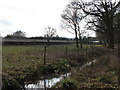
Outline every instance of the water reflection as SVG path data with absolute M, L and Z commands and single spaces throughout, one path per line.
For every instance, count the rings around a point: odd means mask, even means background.
M 45 79 L 46 84 L 46 88 L 50 88 L 55 85 L 55 84 L 59 82 L 65 78 L 70 76 L 71 74 L 72 73 L 69 73 L 65 74 L 60 75 L 62 76 L 51 78 L 53 79 Z M 35 90 L 37 90 L 41 88 L 41 89 L 44 88 L 44 80 L 39 80 L 39 82 L 35 84 L 26 84 L 25 86 L 26 90 L 32 90 L 32 88 Z

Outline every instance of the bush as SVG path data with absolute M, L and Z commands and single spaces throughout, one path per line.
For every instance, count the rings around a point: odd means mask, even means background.
M 40 71 L 42 75 L 46 75 L 53 74 L 55 73 L 56 67 L 53 65 L 46 65 L 45 67 L 43 66 L 40 67 Z
M 100 80 L 100 82 L 107 83 L 107 84 L 111 84 L 113 82 L 107 77 L 101 77 Z
M 64 90 L 69 90 L 77 88 L 77 86 L 76 86 L 74 81 L 69 79 L 67 79 L 63 80 L 63 82 L 61 84 L 61 88 L 66 89 Z
M 22 88 L 22 86 L 17 82 L 19 81 L 17 81 L 13 78 L 10 76 L 4 75 L 2 79 L 3 83 L 2 88 L 2 90 L 21 90 Z

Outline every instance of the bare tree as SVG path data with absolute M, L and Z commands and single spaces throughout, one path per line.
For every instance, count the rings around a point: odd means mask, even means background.
M 61 14 L 63 25 L 65 28 L 66 29 L 71 31 L 68 32 L 70 32 L 74 31 L 76 42 L 76 46 L 79 47 L 78 35 L 80 39 L 81 42 L 82 40 L 81 39 L 81 35 L 79 23 L 84 17 L 82 11 L 81 13 L 81 8 L 79 6 L 79 1 L 78 0 L 74 0 L 69 3 L 71 4 L 68 4 L 65 10 L 64 9 L 62 16 Z M 82 44 L 82 42 L 80 43 Z M 81 46 L 82 49 L 82 45 Z
M 120 8 L 120 1 L 118 2 L 115 0 L 114 2 L 111 0 L 94 0 L 91 2 L 87 3 L 83 2 L 82 8 L 84 12 L 88 15 L 92 16 L 93 19 L 90 21 L 89 20 L 89 24 L 90 24 L 92 25 L 88 27 L 92 27 L 94 28 L 92 29 L 96 31 L 104 34 L 107 40 L 108 46 L 108 48 L 112 48 L 113 50 L 114 46 L 114 29 L 115 31 L 114 22 L 115 16 L 118 8 Z M 96 27 L 93 27 L 94 25 Z M 99 24 L 100 23 L 102 24 Z
M 57 35 L 57 32 L 55 28 L 49 26 L 45 28 L 45 37 L 47 37 L 47 44 L 49 47 L 50 43 L 50 41 L 49 43 L 50 39 L 51 38 L 56 35 Z

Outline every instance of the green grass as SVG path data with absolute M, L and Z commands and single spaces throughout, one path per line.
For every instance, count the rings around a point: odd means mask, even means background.
M 43 50 L 43 46 L 3 46 L 3 58 L 2 62 L 3 66 L 2 69 L 3 67 L 3 75 L 5 74 L 6 76 L 6 74 L 11 76 L 16 79 L 23 79 L 28 75 L 29 75 L 37 69 L 38 64 L 42 64 L 42 58 L 43 60 L 42 54 Z
M 16 80 L 21 84 L 23 84 L 23 82 L 27 80 L 31 80 L 38 77 L 38 74 L 39 76 L 41 72 L 42 74 L 42 68 L 39 67 L 43 66 L 44 47 L 43 45 L 35 45 L 31 46 L 3 46 L 2 49 L 2 61 L 3 77 L 3 83 L 6 84 L 5 82 L 11 83 L 10 82 L 12 81 L 8 81 L 12 79 L 12 78 Z M 65 46 L 63 45 L 56 45 L 52 46 L 52 45 L 48 47 L 47 46 L 46 58 L 46 62 L 47 64 L 51 64 L 53 66 L 58 63 L 59 64 L 63 57 L 64 59 L 65 57 Z M 62 67 L 61 65 L 60 67 L 56 67 L 58 68 Z M 9 78 L 11 79 L 6 79 Z M 50 70 L 52 70 L 51 68 Z M 61 70 L 60 68 L 59 70 Z
M 62 81 L 57 83 L 56 85 L 51 88 L 53 89 L 58 88 L 62 88 L 64 90 L 70 90 L 68 89 L 72 90 L 76 90 L 77 89 L 77 85 L 76 81 L 75 81 L 71 78 L 67 78 L 63 80 Z
M 44 46 L 42 45 L 34 45 L 32 46 L 3 46 L 2 49 L 2 55 L 3 61 L 2 59 L 3 65 L 3 73 L 12 74 L 15 72 L 16 73 L 17 71 L 21 72 L 26 73 L 26 69 L 28 73 L 29 69 L 34 70 L 38 65 L 42 65 L 43 63 Z M 58 62 L 61 58 L 66 58 L 66 45 L 52 45 L 48 47 L 47 48 L 46 63 L 54 63 Z M 74 46 L 76 45 L 67 45 L 67 57 L 74 59 L 76 59 L 75 57 L 79 58 L 78 55 L 78 49 Z M 81 49 L 80 49 L 79 48 L 79 52 L 85 51 Z M 84 47 L 86 46 L 85 44 Z M 15 76 L 14 74 L 13 76 Z
M 3 61 L 2 59 L 3 65 L 3 76 L 11 77 L 18 81 L 23 83 L 24 81 L 32 79 L 37 77 L 38 73 L 39 75 L 43 75 L 41 74 L 44 73 L 42 69 L 45 69 L 40 67 L 44 66 L 43 65 L 44 47 L 44 45 L 34 45 L 30 46 L 4 46 L 2 47 Z M 65 72 L 68 68 L 69 71 L 72 67 L 78 67 L 82 64 L 93 59 L 94 55 L 93 54 L 97 55 L 98 56 L 102 53 L 103 55 L 103 52 L 98 53 L 96 49 L 95 53 L 94 51 L 90 52 L 89 50 L 91 50 L 89 46 L 88 48 L 87 45 L 82 45 L 85 47 L 82 49 L 78 49 L 74 46 L 76 45 L 67 45 L 67 57 L 66 54 L 66 45 L 52 45 L 48 47 L 47 48 L 46 57 L 46 61 L 47 65 L 46 68 L 53 72 L 57 69 L 59 71 L 59 75 L 61 71 Z M 86 48 L 87 48 L 89 52 L 88 51 L 86 55 Z M 98 46 L 96 47 L 100 47 L 102 46 Z M 101 48 L 100 50 L 102 51 Z
M 38 66 L 43 65 L 44 48 L 44 46 L 42 45 L 34 45 L 32 46 L 3 46 L 2 49 L 3 61 L 2 59 L 3 65 L 3 74 L 6 74 L 11 76 L 15 78 L 15 79 L 22 78 L 22 79 L 29 75 L 33 74 L 38 68 Z M 60 58 L 66 58 L 66 48 L 65 50 L 66 46 L 64 45 L 52 45 L 48 47 L 47 46 L 46 59 L 46 63 L 47 63 L 53 64 L 58 62 L 62 59 Z M 68 50 L 70 50 L 67 52 L 71 53 L 75 50 L 70 48 L 73 48 L 73 46 L 68 46 Z

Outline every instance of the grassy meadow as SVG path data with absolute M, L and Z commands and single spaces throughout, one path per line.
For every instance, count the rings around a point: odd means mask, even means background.
M 21 76 L 19 77 L 23 78 L 30 73 L 35 70 L 36 70 L 38 65 L 42 65 L 43 63 L 44 50 L 44 46 L 3 46 L 3 74 L 7 74 L 11 75 L 16 78 L 16 77 Z M 46 63 L 50 63 L 48 62 L 52 63 L 57 61 L 56 58 L 62 58 L 60 57 L 64 56 L 64 49 L 61 49 L 65 47 L 63 46 L 55 46 L 53 47 L 47 48 Z
M 13 84 L 13 86 L 25 85 L 24 84 L 24 82 L 33 80 L 39 77 L 40 78 L 44 75 L 49 75 L 49 76 L 54 74 L 59 75 L 62 73 L 69 72 L 71 72 L 71 76 L 68 78 L 57 84 L 54 88 L 58 88 L 71 87 L 71 84 L 72 84 L 74 88 L 80 88 L 85 87 L 90 88 L 94 87 L 95 88 L 105 87 L 107 88 L 112 87 L 117 88 L 118 86 L 117 81 L 118 79 L 117 74 L 118 72 L 117 63 L 118 65 L 117 60 L 118 60 L 116 56 L 111 54 L 110 55 L 111 51 L 104 48 L 100 45 L 97 45 L 93 48 L 92 46 L 84 45 L 84 48 L 82 49 L 78 49 L 74 46 L 76 45 L 52 45 L 47 47 L 46 54 L 46 64 L 45 68 L 43 64 L 44 62 L 44 45 L 32 45 L 28 46 L 3 46 L 2 50 L 3 52 L 3 62 L 3 87 L 6 88 L 6 86 L 9 86 L 8 83 Z M 82 70 L 80 70 L 80 67 L 86 63 L 95 59 L 97 58 L 97 61 L 93 64 L 90 66 L 89 66 Z M 65 86 L 63 84 L 67 85 L 68 84 L 68 86 Z M 69 85 L 68 83 L 71 83 L 69 87 Z M 15 84 L 18 83 L 17 85 Z M 6 90 L 8 89 L 3 89 Z
M 42 67 L 40 66 L 43 66 L 44 60 L 43 62 L 44 58 L 44 45 L 34 45 L 32 46 L 3 46 L 2 49 L 2 54 L 3 58 L 2 56 L 3 61 L 2 59 L 3 65 L 2 64 L 3 72 L 3 78 L 6 77 L 11 78 L 11 77 L 18 81 L 18 82 L 22 82 L 26 80 L 27 78 L 27 80 L 32 78 L 37 77 L 37 75 L 39 71 L 38 69 Z M 47 47 L 46 56 L 46 64 L 51 65 L 52 65 L 52 68 L 57 69 L 55 68 L 59 68 L 60 71 L 62 67 L 64 71 L 65 67 L 66 69 L 65 65 L 68 61 L 64 60 L 66 59 L 68 54 L 70 55 L 74 52 L 75 55 L 77 53 L 77 49 L 72 45 L 66 48 L 66 46 L 64 45 L 55 45 Z M 67 52 L 66 54 L 66 49 L 67 50 L 70 50 L 68 51 Z M 36 74 L 35 76 L 33 75 Z M 50 67 L 51 69 L 51 66 Z

